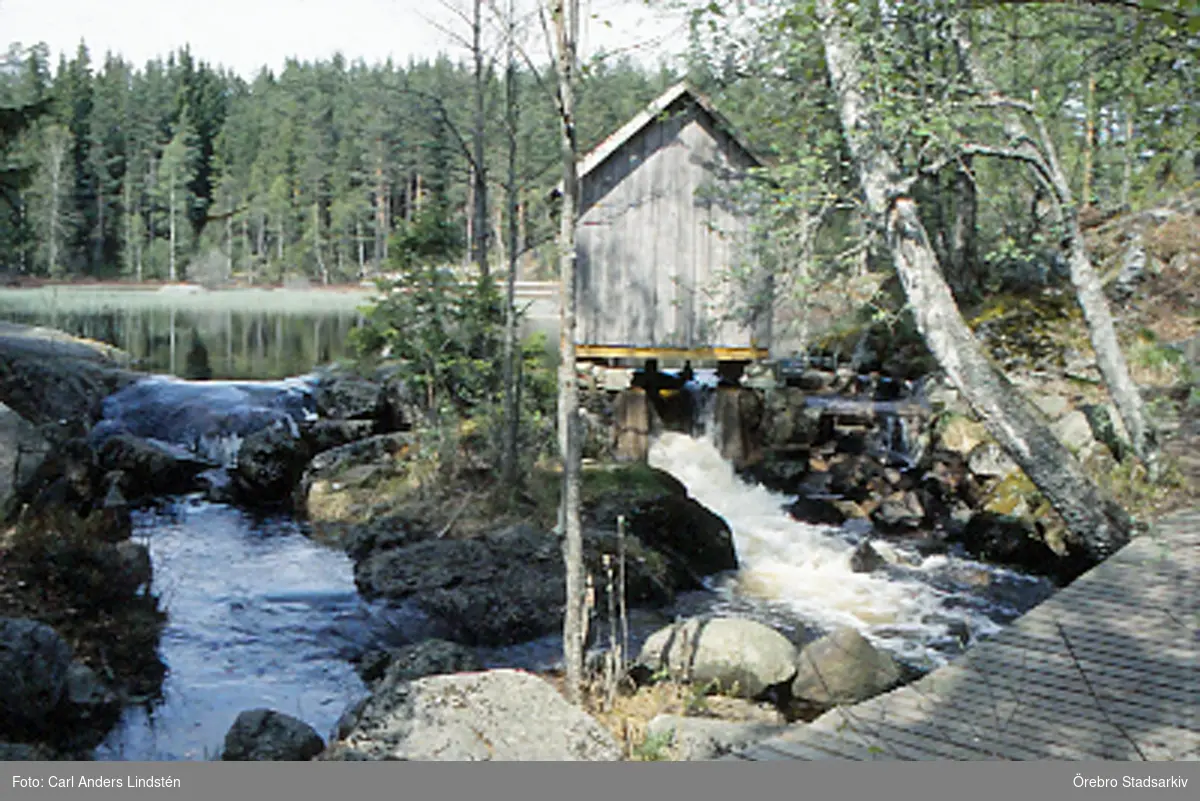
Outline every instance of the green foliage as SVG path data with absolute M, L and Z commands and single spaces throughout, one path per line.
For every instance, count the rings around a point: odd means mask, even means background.
M 674 737 L 674 731 L 667 731 L 656 734 L 648 734 L 643 741 L 636 746 L 633 752 L 633 760 L 638 761 L 670 761 L 671 757 L 670 750 Z
M 351 333 L 352 342 L 361 360 L 386 358 L 402 364 L 401 377 L 430 416 L 422 440 L 430 462 L 454 473 L 462 463 L 480 463 L 487 469 L 496 463 L 505 422 L 502 413 L 504 339 L 506 334 L 504 304 L 494 280 L 489 276 L 466 280 L 445 262 L 459 255 L 462 245 L 456 230 L 436 206 L 429 206 L 399 230 L 390 243 L 392 277 L 379 282 L 382 298 L 366 312 L 367 324 Z M 531 447 L 521 449 L 525 456 L 536 456 L 553 437 L 549 437 L 556 387 L 543 336 L 526 341 L 519 352 L 523 426 Z
M 395 278 L 378 283 L 384 297 L 367 312 L 367 325 L 353 332 L 353 344 L 361 357 L 384 356 L 402 361 L 406 366 L 406 379 L 434 414 L 453 411 L 460 413 L 495 398 L 501 389 L 501 366 L 499 356 L 503 348 L 504 315 L 493 280 L 481 279 L 473 285 L 462 282 L 453 271 L 437 261 L 417 257 L 421 247 L 437 250 L 441 245 L 424 241 L 416 251 L 408 249 L 412 242 L 398 236 L 395 242 Z

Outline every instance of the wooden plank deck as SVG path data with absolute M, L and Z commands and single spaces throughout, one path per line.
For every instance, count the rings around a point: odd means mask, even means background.
M 801 724 L 727 758 L 747 760 L 1039 760 L 1199 760 L 1200 750 L 1200 509 L 1169 517 L 997 635 L 968 649 L 961 657 L 912 684 L 854 706 L 835 709 L 809 724 Z

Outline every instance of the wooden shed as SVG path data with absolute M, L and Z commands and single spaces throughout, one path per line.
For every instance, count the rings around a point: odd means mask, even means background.
M 758 162 L 710 102 L 683 82 L 667 91 L 583 158 L 579 166 L 580 212 L 577 235 L 578 300 L 578 353 L 581 358 L 683 359 L 721 361 L 750 361 L 768 356 L 771 316 L 769 306 L 739 322 L 730 317 L 733 310 L 747 307 L 745 283 L 729 280 L 732 269 L 742 271 L 752 264 L 748 221 L 728 192 Z

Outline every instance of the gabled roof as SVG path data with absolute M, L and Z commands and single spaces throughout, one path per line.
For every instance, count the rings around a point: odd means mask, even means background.
M 712 118 L 719 129 L 733 140 L 756 164 L 760 163 L 726 118 L 717 111 L 709 99 L 697 91 L 686 81 L 681 81 L 668 89 L 623 126 L 600 143 L 579 162 L 578 175 L 581 180 L 632 138 L 685 96 L 692 100 Z
M 711 118 L 718 129 L 732 140 L 756 166 L 763 166 L 762 162 L 751 150 L 726 118 L 716 109 L 708 98 L 699 92 L 688 81 L 681 81 L 668 89 L 620 128 L 603 140 L 578 162 L 578 177 L 580 181 L 602 164 L 632 138 L 659 118 L 662 114 L 685 98 L 694 102 Z M 558 195 L 561 191 L 561 180 L 550 195 Z

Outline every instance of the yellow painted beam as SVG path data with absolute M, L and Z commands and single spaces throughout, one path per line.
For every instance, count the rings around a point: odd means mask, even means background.
M 612 359 L 618 358 L 639 359 L 667 359 L 727 361 L 752 361 L 766 359 L 769 353 L 768 349 L 751 347 L 664 348 L 619 346 L 585 345 L 577 345 L 577 358 Z

